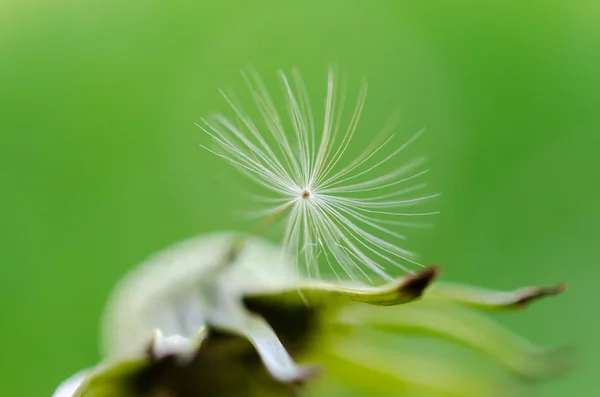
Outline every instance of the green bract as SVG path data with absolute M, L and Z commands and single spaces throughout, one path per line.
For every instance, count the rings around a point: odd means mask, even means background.
M 231 233 L 200 237 L 183 243 L 156 256 L 126 277 L 116 290 L 108 306 L 104 322 L 104 361 L 96 367 L 75 377 L 56 391 L 55 397 L 224 397 L 307 395 L 331 395 L 331 387 L 338 382 L 359 395 L 478 396 L 512 396 L 520 390 L 520 385 L 555 375 L 565 370 L 565 360 L 560 351 L 543 349 L 530 344 L 479 315 L 477 311 L 519 308 L 536 298 L 561 292 L 563 288 L 527 288 L 511 292 L 489 291 L 455 284 L 433 283 L 438 271 L 433 267 L 377 287 L 310 281 L 298 277 L 276 246 L 257 238 Z M 419 355 L 398 343 L 409 334 L 447 340 L 481 353 L 504 368 L 510 377 L 504 380 L 479 374 L 469 366 L 431 354 L 430 349 Z

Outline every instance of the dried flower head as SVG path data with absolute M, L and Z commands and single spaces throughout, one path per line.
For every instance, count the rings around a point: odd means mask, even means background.
M 343 128 L 343 116 L 345 84 L 338 84 L 333 70 L 329 70 L 323 122 L 316 122 L 301 75 L 294 69 L 289 79 L 283 72 L 279 73 L 284 89 L 288 120 L 283 119 L 257 73 L 243 74 L 262 119 L 255 123 L 233 96 L 222 92 L 235 115 L 233 120 L 219 113 L 204 119 L 197 125 L 217 143 L 217 149 L 204 148 L 227 160 L 273 194 L 259 199 L 269 207 L 256 213 L 269 221 L 283 213 L 287 214 L 283 244 L 289 257 L 306 268 L 306 274 L 319 276 L 319 259 L 327 264 L 340 279 L 339 270 L 351 279 L 365 278 L 369 280 L 372 273 L 389 280 L 390 267 L 408 270 L 407 265 L 418 265 L 415 254 L 403 248 L 398 244 L 407 237 L 395 230 L 393 226 L 407 226 L 411 224 L 402 218 L 434 214 L 434 212 L 417 212 L 404 209 L 430 199 L 438 195 L 413 195 L 427 185 L 418 179 L 429 171 L 421 168 L 423 159 L 399 162 L 400 155 L 418 136 L 420 132 L 400 146 L 391 148 L 394 135 L 389 133 L 394 123 L 389 124 L 381 133 L 369 136 L 370 144 L 357 156 L 350 156 L 348 150 L 355 137 L 367 92 L 366 81 L 362 83 L 359 95 L 347 126 Z
M 108 305 L 104 322 L 104 356 L 100 365 L 75 376 L 60 387 L 53 397 L 221 397 L 329 396 L 336 395 L 503 397 L 520 395 L 532 382 L 554 376 L 566 369 L 562 351 L 534 346 L 478 314 L 486 310 L 508 310 L 522 307 L 536 298 L 561 292 L 562 287 L 521 289 L 509 292 L 492 291 L 454 284 L 434 283 L 437 273 L 435 267 L 377 286 L 299 281 L 292 268 L 277 246 L 260 238 L 232 233 L 219 233 L 190 239 L 154 256 L 132 272 L 119 284 Z M 497 364 L 508 376 L 503 380 L 432 350 L 415 348 L 407 337 L 412 334 L 447 341 L 471 350 Z

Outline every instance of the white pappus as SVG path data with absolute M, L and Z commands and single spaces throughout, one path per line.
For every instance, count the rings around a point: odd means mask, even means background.
M 296 266 L 304 266 L 308 277 L 319 276 L 319 262 L 326 264 L 340 280 L 339 269 L 352 280 L 362 278 L 370 281 L 373 274 L 388 280 L 390 268 L 399 268 L 410 273 L 410 265 L 419 265 L 416 254 L 400 246 L 406 237 L 394 229 L 420 225 L 408 219 L 417 216 L 431 215 L 438 213 L 405 210 L 439 195 L 413 195 L 428 185 L 420 179 L 430 170 L 422 169 L 423 157 L 398 163 L 402 153 L 423 131 L 416 134 L 399 146 L 392 147 L 394 123 L 390 123 L 378 134 L 374 135 L 364 151 L 354 157 L 349 149 L 356 134 L 366 98 L 367 84 L 363 79 L 349 122 L 342 129 L 346 86 L 344 81 L 338 83 L 337 72 L 329 69 L 322 124 L 316 121 L 302 77 L 296 69 L 289 76 L 280 71 L 279 75 L 283 86 L 287 118 L 282 118 L 265 85 L 256 72 L 243 73 L 260 118 L 253 120 L 233 94 L 221 91 L 234 116 L 229 118 L 218 112 L 196 124 L 217 144 L 215 149 L 200 145 L 205 149 L 225 159 L 272 194 L 258 199 L 268 208 L 252 213 L 268 224 L 280 215 L 286 215 L 283 245 L 287 255 L 296 261 Z

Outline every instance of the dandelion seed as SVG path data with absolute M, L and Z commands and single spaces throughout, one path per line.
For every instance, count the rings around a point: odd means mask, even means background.
M 255 73 L 243 74 L 257 109 L 261 116 L 257 123 L 250 118 L 240 103 L 232 94 L 221 92 L 235 115 L 234 120 L 216 113 L 196 124 L 218 144 L 216 149 L 201 147 L 230 162 L 255 182 L 273 194 L 260 200 L 268 207 L 253 214 L 265 218 L 264 224 L 269 224 L 276 218 L 285 213 L 284 247 L 297 266 L 304 265 L 308 277 L 319 276 L 319 261 L 326 263 L 336 276 L 341 279 L 339 269 L 353 280 L 361 277 L 370 281 L 373 274 L 388 280 L 390 268 L 398 268 L 410 272 L 410 265 L 419 265 L 416 254 L 397 245 L 407 237 L 392 228 L 410 226 L 411 222 L 401 218 L 430 215 L 437 213 L 401 210 L 415 206 L 433 198 L 438 195 L 410 195 L 426 187 L 426 183 L 413 184 L 427 173 L 429 169 L 422 169 L 423 158 L 418 158 L 393 169 L 403 151 L 420 135 L 421 131 L 397 148 L 390 148 L 394 134 L 390 133 L 393 124 L 388 125 L 359 156 L 351 156 L 349 149 L 358 128 L 359 120 L 366 101 L 367 85 L 363 79 L 356 104 L 346 128 L 342 130 L 343 111 L 345 102 L 345 84 L 338 84 L 335 71 L 329 70 L 322 126 L 318 124 L 312 111 L 306 88 L 299 73 L 294 69 L 289 77 L 281 71 L 279 75 L 283 86 L 288 119 L 282 118 L 260 77 Z

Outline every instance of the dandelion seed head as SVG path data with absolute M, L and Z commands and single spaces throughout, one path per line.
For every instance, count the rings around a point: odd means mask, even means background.
M 371 140 L 357 156 L 349 149 L 356 135 L 361 114 L 365 105 L 367 85 L 364 79 L 347 123 L 342 122 L 347 95 L 344 79 L 339 82 L 335 70 L 329 69 L 322 119 L 317 117 L 300 73 L 295 69 L 288 75 L 280 71 L 279 76 L 284 91 L 285 118 L 256 72 L 242 72 L 259 117 L 252 118 L 234 94 L 221 91 L 233 114 L 232 118 L 219 113 L 205 118 L 197 125 L 215 142 L 214 147 L 202 146 L 206 150 L 226 160 L 270 194 L 255 198 L 264 208 L 252 214 L 271 222 L 284 219 L 283 248 L 309 278 L 320 277 L 322 265 L 330 269 L 337 278 L 364 279 L 370 281 L 373 275 L 390 280 L 389 272 L 395 268 L 411 273 L 411 267 L 420 266 L 415 253 L 401 247 L 402 241 L 407 238 L 398 229 L 418 225 L 412 218 L 437 213 L 407 210 L 438 195 L 414 195 L 428 185 L 420 180 L 429 170 L 423 168 L 424 158 L 402 159 L 402 152 L 420 135 L 420 131 L 397 147 L 393 147 L 395 123 L 388 123 L 379 134 L 367 135 Z

